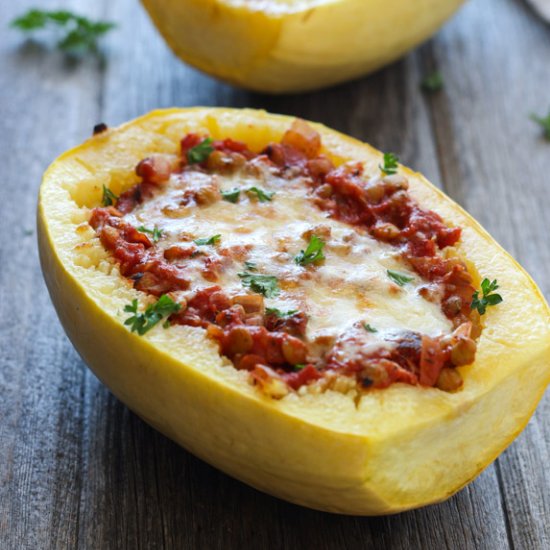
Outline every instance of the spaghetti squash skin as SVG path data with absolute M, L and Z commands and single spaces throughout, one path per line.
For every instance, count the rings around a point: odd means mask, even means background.
M 413 3 L 399 0 L 141 0 L 154 23 L 173 51 L 182 59 L 203 71 L 234 84 L 262 92 L 283 93 L 312 90 L 348 80 L 371 72 L 393 61 L 430 36 L 457 10 L 464 0 L 417 0 Z
M 202 329 L 178 326 L 165 330 L 158 326 L 142 337 L 124 327 L 123 307 L 136 297 L 143 306 L 148 298 L 123 281 L 86 223 L 91 209 L 100 203 L 103 184 L 119 193 L 137 182 L 134 167 L 142 159 L 155 152 L 177 153 L 181 136 L 192 131 L 220 138 L 229 136 L 247 143 L 254 151 L 281 137 L 293 119 L 251 110 L 200 108 L 156 111 L 116 129 L 106 130 L 58 158 L 45 173 L 38 206 L 38 234 L 41 263 L 48 288 L 65 331 L 87 364 L 118 398 L 154 427 L 202 459 L 258 489 L 299 504 L 326 511 L 360 515 L 393 513 L 446 499 L 478 475 L 523 430 L 550 380 L 550 311 L 538 288 L 520 266 L 464 211 L 420 175 L 402 167 L 400 171 L 409 177 L 411 195 L 422 205 L 439 213 L 447 222 L 464 228 L 459 251 L 483 274 L 498 279 L 505 302 L 487 311 L 474 365 L 460 368 L 465 387 L 457 393 L 401 384 L 365 393 L 357 402 L 338 392 L 300 395 L 293 393 L 278 401 L 265 396 L 246 382 L 246 375 L 221 357 Z M 368 146 L 320 125 L 313 125 L 321 134 L 325 151 L 337 162 L 355 160 L 364 161 L 367 173 L 380 165 L 382 154 Z

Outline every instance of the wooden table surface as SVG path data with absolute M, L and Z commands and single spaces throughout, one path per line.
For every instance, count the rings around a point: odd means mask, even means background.
M 158 107 L 202 105 L 253 106 L 319 121 L 398 154 L 405 163 L 423 172 L 477 218 L 526 267 L 549 298 L 550 147 L 528 113 L 546 114 L 550 106 L 550 27 L 536 18 L 522 0 L 472 0 L 435 38 L 404 59 L 368 78 L 317 93 L 280 97 L 253 94 L 224 85 L 179 62 L 166 47 L 136 0 L 1 1 L 0 6 L 0 235 L 0 513 L 0 548 L 8 550 L 58 548 L 123 549 L 178 548 L 351 548 L 535 548 L 550 549 L 550 399 L 544 399 L 522 436 L 477 480 L 445 503 L 391 517 L 369 518 L 344 517 L 307 510 L 262 494 L 228 477 L 190 455 L 146 425 L 110 394 L 85 367 L 60 327 L 41 276 L 35 239 L 35 205 L 42 171 L 59 153 L 86 138 L 99 120 L 114 125 Z M 48 8 L 67 7 L 94 17 L 114 20 L 120 25 L 104 42 L 105 57 L 74 61 L 37 42 L 25 42 L 17 31 L 7 30 L 8 21 L 36 3 Z M 421 77 L 436 68 L 444 73 L 445 90 L 429 96 L 418 90 Z

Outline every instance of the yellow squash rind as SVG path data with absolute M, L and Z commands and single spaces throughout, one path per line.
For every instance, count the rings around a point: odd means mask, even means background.
M 404 2 L 399 0 L 141 0 L 153 21 L 173 51 L 185 61 L 212 75 L 232 83 L 258 91 L 276 93 L 312 90 L 361 76 L 393 61 L 434 33 L 460 6 L 464 0 L 417 0 Z
M 418 174 L 401 167 L 410 180 L 412 194 L 426 207 L 436 210 L 447 220 L 464 228 L 461 251 L 481 273 L 498 279 L 505 301 L 487 313 L 475 364 L 461 369 L 465 382 L 463 390 L 454 394 L 400 384 L 364 395 L 357 406 L 348 396 L 329 391 L 323 394 L 290 395 L 277 402 L 263 396 L 246 382 L 246 377 L 218 355 L 217 350 L 200 329 L 178 326 L 165 330 L 159 327 L 140 337 L 123 326 L 122 307 L 135 297 L 145 304 L 147 298 L 122 281 L 86 224 L 89 208 L 99 205 L 103 183 L 118 192 L 135 183 L 134 165 L 152 152 L 177 152 L 180 137 L 188 131 L 209 132 L 214 138 L 228 136 L 246 141 L 255 150 L 280 137 L 292 119 L 251 110 L 198 108 L 157 111 L 97 136 L 58 158 L 46 172 L 41 189 L 38 212 L 39 248 L 44 275 L 56 310 L 67 334 L 88 365 L 113 393 L 147 422 L 201 458 L 242 481 L 274 495 L 310 507 L 340 513 L 370 515 L 392 513 L 446 499 L 478 475 L 524 428 L 550 380 L 550 311 L 539 290 L 522 268 L 463 210 Z M 376 170 L 382 155 L 369 146 L 316 124 L 327 152 L 337 160 L 364 160 L 367 172 Z

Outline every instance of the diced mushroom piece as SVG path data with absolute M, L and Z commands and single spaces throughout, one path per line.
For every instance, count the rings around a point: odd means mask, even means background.
M 390 241 L 399 237 L 400 231 L 398 227 L 391 223 L 387 222 L 378 222 L 371 230 L 373 236 L 381 240 L 386 241 Z
M 331 227 L 327 225 L 323 224 L 319 224 L 305 231 L 302 235 L 302 239 L 309 240 L 314 235 L 325 241 L 330 238 L 331 234 Z
M 290 129 L 286 131 L 282 139 L 282 144 L 294 147 L 303 153 L 309 158 L 316 157 L 319 153 L 321 146 L 321 138 L 319 133 L 304 121 L 300 119 L 296 119 L 293 123 Z
M 252 336 L 247 328 L 243 326 L 235 326 L 229 330 L 225 338 L 224 347 L 225 352 L 230 356 L 233 356 L 237 354 L 245 354 L 253 347 L 253 340 Z
M 265 310 L 264 299 L 262 295 L 258 294 L 243 294 L 232 297 L 232 303 L 240 305 L 243 307 L 246 314 L 259 313 L 263 314 Z
M 443 391 L 450 392 L 456 391 L 461 388 L 463 384 L 463 380 L 459 372 L 454 368 L 443 368 L 440 373 L 436 382 L 436 387 Z
M 171 174 L 174 169 L 174 159 L 172 156 L 159 154 L 155 154 L 142 160 L 136 167 L 136 174 L 144 179 L 144 181 L 159 185 L 169 180 Z
M 292 365 L 296 365 L 305 363 L 307 358 L 307 346 L 299 339 L 292 336 L 286 335 L 282 343 L 281 348 L 285 361 Z
M 281 399 L 289 393 L 289 389 L 287 385 L 273 370 L 266 366 L 258 363 L 251 372 L 250 375 L 251 382 L 259 388 L 262 392 L 264 394 L 274 399 Z

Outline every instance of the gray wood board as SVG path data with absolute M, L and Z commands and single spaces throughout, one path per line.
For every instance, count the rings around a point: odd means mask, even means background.
M 37 3 L 0 1 L 0 154 L 4 182 L 0 189 L 0 262 L 0 442 L 0 545 L 1 549 L 76 548 L 492 548 L 550 548 L 550 430 L 548 398 L 544 399 L 526 430 L 506 452 L 473 483 L 445 503 L 382 519 L 341 517 L 300 508 L 255 491 L 208 466 L 151 429 L 114 398 L 85 367 L 61 330 L 41 277 L 35 244 L 34 215 L 41 173 L 56 155 L 87 137 L 96 121 L 114 125 L 158 107 L 202 105 L 251 106 L 317 120 L 399 155 L 404 162 L 421 171 L 470 211 L 533 274 L 546 296 L 550 296 L 548 229 L 550 202 L 548 198 L 550 148 L 528 117 L 530 112 L 544 113 L 550 106 L 550 30 L 519 0 L 473 0 L 431 41 L 393 65 L 369 77 L 317 93 L 278 97 L 248 93 L 214 81 L 175 59 L 135 0 L 62 2 L 63 6 L 120 23 L 104 43 L 105 59 L 71 60 L 37 42 L 24 42 L 16 32 L 5 30 L 10 19 Z M 445 76 L 445 90 L 433 95 L 423 95 L 418 86 L 423 76 L 437 67 Z M 40 7 L 59 7 L 51 0 Z

